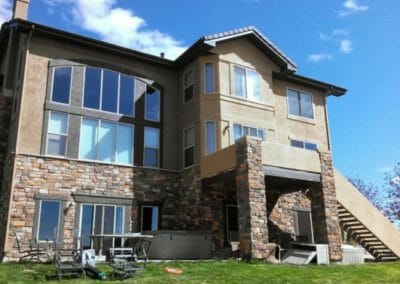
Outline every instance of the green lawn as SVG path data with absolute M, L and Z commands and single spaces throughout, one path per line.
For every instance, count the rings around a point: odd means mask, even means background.
M 234 260 L 216 261 L 182 262 L 149 264 L 144 272 L 140 273 L 134 278 L 124 281 L 123 283 L 240 283 L 400 283 L 400 262 L 388 263 L 382 264 L 378 263 L 368 264 L 357 266 L 342 266 L 338 265 L 322 266 L 311 265 L 306 266 L 273 265 L 260 262 L 238 262 Z M 46 275 L 52 277 L 54 274 L 54 265 L 48 264 L 23 264 L 8 263 L 4 264 L 0 264 L 0 283 L 25 283 L 50 282 L 46 280 Z M 178 276 L 169 275 L 163 271 L 163 267 L 167 265 L 181 268 L 184 271 L 182 275 Z M 108 281 L 102 282 L 89 279 L 85 280 L 75 279 L 69 279 L 58 283 L 121 283 L 120 281 Z M 109 272 L 109 268 L 105 265 L 101 267 L 104 271 Z

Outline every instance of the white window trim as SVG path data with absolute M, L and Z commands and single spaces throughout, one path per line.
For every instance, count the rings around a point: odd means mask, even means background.
M 147 86 L 154 89 L 158 91 L 159 93 L 158 103 L 159 107 L 159 119 L 157 120 L 155 120 L 147 118 L 147 97 L 148 93 L 146 89 L 144 108 L 144 119 L 147 121 L 160 122 L 161 118 L 161 91 L 158 89 L 153 87 Z
M 204 62 L 204 70 L 203 74 L 204 78 L 204 83 L 203 85 L 204 89 L 204 93 L 208 95 L 209 94 L 215 94 L 216 92 L 216 69 L 215 62 L 211 61 L 206 61 L 208 62 Z M 212 64 L 213 80 L 213 91 L 211 92 L 207 92 L 207 84 L 206 77 L 207 79 L 206 72 L 206 65 L 208 64 Z
M 234 97 L 243 99 L 251 102 L 260 103 L 262 102 L 262 98 L 261 85 L 262 82 L 260 74 L 257 70 L 249 68 L 236 64 L 232 64 L 232 88 L 233 92 L 232 93 Z M 248 72 L 249 70 L 254 72 L 258 75 L 260 86 L 260 96 L 259 100 L 253 99 L 248 98 L 248 81 L 247 83 L 248 77 Z M 245 89 L 246 91 L 245 96 L 240 96 L 236 94 L 235 85 L 235 67 L 246 70 L 245 71 L 245 77 L 246 75 L 245 82 Z
M 183 85 L 183 102 L 184 104 L 188 103 L 194 99 L 195 95 L 194 85 L 195 79 L 195 74 L 193 66 L 192 68 L 191 68 L 184 72 L 183 77 L 182 83 Z M 190 87 L 191 86 L 193 86 L 193 97 L 190 99 L 186 101 L 185 102 L 185 97 L 186 89 Z M 186 75 L 190 73 L 191 71 L 193 74 L 193 82 L 186 86 L 185 83 L 185 79 Z
M 69 114 L 67 113 L 56 111 L 49 111 L 49 113 L 47 125 L 46 144 L 45 147 L 45 155 L 51 157 L 67 157 L 68 141 L 69 123 Z M 67 125 L 66 134 L 52 133 L 49 132 L 49 126 L 51 119 L 51 114 L 53 113 L 59 113 L 67 116 Z M 65 150 L 65 155 L 60 155 L 48 154 L 48 148 L 49 134 L 53 135 L 57 135 L 66 137 Z
M 71 99 L 73 83 L 74 66 L 62 65 L 60 66 L 56 66 L 52 67 L 52 72 L 51 77 L 52 75 L 51 82 L 50 101 L 55 104 L 64 105 L 71 105 Z M 54 83 L 55 71 L 58 68 L 64 68 L 62 67 L 67 67 L 71 68 L 71 73 L 70 82 L 69 93 L 68 104 L 54 101 L 53 98 Z
M 158 212 L 157 221 L 157 232 L 160 228 L 159 229 L 160 219 L 160 206 L 156 205 L 141 205 L 140 211 L 141 210 L 140 214 L 141 218 L 140 227 L 140 232 L 144 231 L 143 230 L 143 208 L 157 208 Z
M 206 119 L 204 128 L 205 130 L 205 156 L 211 155 L 216 152 L 217 152 L 217 125 L 215 120 L 207 120 Z M 207 127 L 207 123 L 208 123 L 210 122 L 214 123 L 215 133 L 214 133 L 215 151 L 213 153 L 209 153 L 208 148 L 208 144 Z
M 81 116 L 80 126 L 80 130 L 78 152 L 78 160 L 90 162 L 94 162 L 92 161 L 98 162 L 116 165 L 129 166 L 133 166 L 134 164 L 134 150 L 135 125 L 126 123 L 118 122 L 107 120 L 96 118 L 84 116 Z M 99 160 L 99 149 L 98 144 L 100 128 L 101 124 L 100 123 L 101 121 L 110 122 L 114 124 L 116 124 L 115 147 L 114 156 L 114 161 L 105 161 Z M 82 126 L 83 119 L 92 120 L 97 122 L 96 133 L 96 159 L 86 159 L 81 157 L 81 150 L 80 146 Z M 117 148 L 118 126 L 120 125 L 126 125 L 131 127 L 132 129 L 132 162 L 131 164 L 116 162 L 117 152 Z
M 191 167 L 196 164 L 195 159 L 195 154 L 196 146 L 195 148 L 196 142 L 196 136 L 194 124 L 193 124 L 183 129 L 183 150 L 183 168 L 187 168 Z M 185 163 L 185 151 L 190 148 L 193 147 L 193 164 L 186 166 Z M 185 146 L 185 132 L 193 127 L 193 144 L 188 145 L 190 146 Z
M 313 93 L 308 92 L 300 90 L 295 88 L 287 87 L 286 90 L 286 94 L 287 110 L 288 118 L 300 121 L 308 122 L 312 122 L 312 124 L 315 120 L 315 115 L 316 117 L 314 102 L 314 97 Z M 313 118 L 309 118 L 304 116 L 291 114 L 290 112 L 289 105 L 289 90 L 299 93 L 302 93 L 307 94 L 311 96 L 311 102 L 313 114 Z M 300 100 L 299 103 L 300 105 Z
M 264 135 L 263 139 L 257 136 L 246 135 L 242 135 L 241 137 L 248 136 L 253 137 L 257 139 L 259 139 L 263 142 L 266 141 L 266 129 L 264 128 L 253 126 L 236 122 L 233 122 L 232 125 L 232 132 L 231 130 L 232 139 L 233 143 L 235 143 L 234 130 L 234 125 L 240 125 L 241 127 L 241 131 L 243 134 L 243 127 L 253 128 L 257 129 L 257 133 L 258 135 L 258 131 L 261 130 L 263 131 Z
M 37 242 L 53 242 L 53 240 L 39 240 L 40 229 L 41 217 L 42 202 L 44 201 L 57 202 L 59 203 L 59 212 L 57 230 L 57 237 L 59 236 L 60 230 L 60 223 L 62 211 L 62 202 L 59 200 L 41 199 L 40 198 L 39 205 L 39 209 L 37 227 L 36 238 Z
M 83 75 L 82 92 L 82 97 L 81 108 L 87 110 L 118 115 L 126 116 L 134 118 L 136 114 L 135 111 L 135 93 L 134 95 L 135 87 L 135 83 L 136 77 L 126 74 L 120 73 L 120 72 L 105 68 L 89 66 L 85 66 L 84 69 Z M 92 68 L 100 69 L 100 88 L 99 107 L 98 109 L 94 108 L 86 107 L 84 106 L 85 90 L 86 75 L 86 71 L 87 67 Z M 103 77 L 104 70 L 106 70 L 117 73 L 118 75 L 117 98 L 117 112 L 114 112 L 106 111 L 102 109 L 103 99 Z M 133 114 L 132 116 L 120 113 L 120 90 L 121 74 L 132 78 L 134 83 L 133 86 L 133 94 L 132 92 L 133 98 Z
M 151 127 L 146 126 L 145 128 L 144 126 L 144 131 L 143 135 L 144 139 L 143 144 L 143 167 L 152 168 L 160 168 L 160 151 L 161 137 L 161 133 L 159 128 Z M 149 129 L 147 128 L 156 129 L 158 132 L 158 137 L 159 139 L 158 144 L 158 148 L 150 147 L 146 147 L 145 142 L 145 137 L 146 129 Z M 157 166 L 155 167 L 145 165 L 145 148 L 154 149 L 158 150 L 158 157 Z

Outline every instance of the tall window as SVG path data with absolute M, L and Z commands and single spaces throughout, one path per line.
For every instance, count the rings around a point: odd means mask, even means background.
M 83 118 L 82 120 L 80 137 L 79 156 L 81 158 L 91 160 L 96 160 L 115 163 L 126 164 L 133 164 L 133 134 L 134 130 L 132 125 L 118 123 L 102 120 Z
M 317 144 L 309 142 L 302 141 L 298 140 L 291 139 L 291 146 L 299 148 L 308 149 L 306 150 L 316 151 L 317 149 Z
M 289 114 L 297 116 L 299 116 L 312 119 L 314 118 L 313 109 L 313 104 L 312 95 L 310 94 L 288 89 L 288 98 L 289 110 Z
M 145 127 L 144 136 L 144 159 L 143 164 L 144 166 L 153 167 L 158 167 L 159 165 L 159 158 L 160 138 L 160 134 L 159 129 L 155 128 L 147 127 Z
M 207 121 L 206 124 L 206 155 L 208 155 L 214 153 L 216 150 L 216 130 L 215 121 Z
M 205 89 L 205 93 L 214 93 L 215 91 L 215 78 L 214 63 L 210 63 L 205 63 L 204 70 Z
M 81 216 L 80 233 L 84 249 L 91 247 L 91 242 L 90 235 L 97 234 L 120 234 L 124 233 L 124 212 L 125 208 L 122 206 L 109 205 L 87 204 L 82 204 L 81 211 Z M 112 242 L 118 240 L 103 240 L 107 242 L 105 246 L 110 247 L 114 245 Z
M 194 133 L 194 127 L 187 128 L 189 129 L 184 130 L 184 167 L 186 167 L 190 166 L 194 164 L 194 153 L 195 155 L 194 148 L 195 144 Z
M 55 67 L 54 70 L 54 74 L 52 92 L 52 98 L 51 100 L 58 103 L 69 104 L 70 98 L 71 81 L 72 67 Z
M 184 74 L 184 102 L 188 102 L 190 100 L 194 97 L 194 74 L 193 70 L 191 70 Z
M 234 66 L 234 94 L 241 97 L 256 101 L 260 101 L 260 79 L 259 75 L 256 71 L 236 66 Z
M 157 206 L 147 205 L 143 205 L 141 208 L 141 231 L 154 231 L 158 230 L 159 226 L 159 207 Z
M 234 139 L 235 141 L 242 137 L 247 135 L 248 136 L 257 137 L 263 140 L 265 139 L 264 134 L 265 136 L 265 132 L 264 129 L 255 127 L 247 126 L 239 124 L 234 124 Z
M 56 112 L 51 111 L 50 113 L 48 126 L 47 143 L 47 148 L 46 153 L 49 155 L 62 156 L 66 156 L 66 148 L 68 132 L 68 114 L 64 113 Z
M 83 107 L 94 109 L 130 116 L 134 116 L 134 78 L 120 73 L 105 69 L 90 67 L 86 67 L 85 74 L 85 81 L 84 92 Z
M 149 87 L 148 88 L 146 93 L 145 102 L 145 119 L 147 120 L 156 121 L 160 121 L 160 91 L 156 89 Z
M 61 202 L 56 200 L 41 200 L 39 204 L 39 214 L 37 236 L 37 241 L 53 241 L 55 237 L 58 237 L 60 228 L 59 229 L 60 219 Z

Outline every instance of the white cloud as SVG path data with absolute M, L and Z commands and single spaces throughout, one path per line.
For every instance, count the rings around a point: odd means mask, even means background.
M 349 34 L 348 30 L 344 29 L 334 29 L 333 31 L 329 33 L 325 33 L 319 32 L 319 36 L 321 41 L 338 41 L 339 38 L 344 38 L 349 36 Z
M 350 40 L 346 39 L 340 41 L 339 48 L 340 52 L 347 54 L 350 54 L 353 50 L 352 42 Z
M 392 182 L 397 185 L 400 185 L 400 176 L 399 176 L 392 178 Z
M 116 7 L 116 0 L 99 0 L 95 1 L 79 0 L 43 0 L 50 7 L 57 5 L 64 5 L 64 8 L 71 13 L 74 24 L 85 30 L 97 34 L 102 40 L 159 56 L 162 51 L 167 58 L 174 59 L 180 55 L 186 48 L 183 44 L 169 35 L 154 29 L 149 29 L 144 19 L 134 14 L 133 10 Z M 59 10 L 59 6 L 55 11 Z
M 366 5 L 362 5 L 358 3 L 358 0 L 346 0 L 343 4 L 341 9 L 338 14 L 341 17 L 345 17 L 355 13 L 364 12 L 368 10 L 369 8 L 370 7 Z
M 377 171 L 383 173 L 389 172 L 389 171 L 393 170 L 393 167 L 389 166 L 384 166 L 379 168 L 378 167 Z
M 315 63 L 328 60 L 332 60 L 333 59 L 333 55 L 328 53 L 314 53 L 316 54 L 312 54 L 308 55 L 308 57 L 307 61 L 309 62 L 313 62 Z
M 10 0 L 0 0 L 0 25 L 5 22 L 12 18 L 12 1 Z

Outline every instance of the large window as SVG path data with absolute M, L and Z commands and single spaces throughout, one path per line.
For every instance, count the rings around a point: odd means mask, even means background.
M 206 155 L 208 155 L 214 153 L 216 150 L 216 130 L 215 121 L 207 121 L 206 124 Z
M 234 66 L 234 94 L 237 96 L 249 99 L 249 100 L 260 101 L 260 79 L 259 75 L 256 71 L 236 66 Z
M 184 74 L 184 96 L 184 102 L 188 102 L 190 100 L 194 97 L 194 74 L 193 70 L 191 70 Z
M 156 89 L 149 87 L 147 89 L 145 100 L 145 119 L 147 120 L 156 121 L 160 121 L 160 91 Z
M 214 63 L 210 62 L 209 63 L 205 63 L 204 70 L 204 79 L 205 89 L 205 93 L 214 93 L 215 91 L 215 76 Z
M 289 114 L 297 116 L 299 116 L 312 119 L 314 118 L 313 108 L 313 104 L 312 95 L 310 94 L 297 91 L 290 89 L 288 89 L 288 96 Z
M 91 242 L 90 235 L 97 234 L 121 234 L 125 232 L 124 226 L 125 220 L 124 221 L 125 212 L 124 214 L 125 208 L 122 206 L 108 205 L 88 204 L 82 204 L 81 212 L 80 235 L 82 239 L 83 248 L 86 249 L 91 247 Z M 106 239 L 104 246 L 109 247 L 116 245 L 114 242 L 120 240 L 110 239 Z
M 85 81 L 84 92 L 83 107 L 94 109 L 130 116 L 134 116 L 134 79 L 133 77 L 118 73 L 110 70 L 91 67 L 86 67 L 85 74 Z
M 39 207 L 39 216 L 37 228 L 37 237 L 36 235 L 38 241 L 53 241 L 57 237 L 58 239 L 60 227 L 59 225 L 60 223 L 61 209 L 61 201 L 55 200 L 40 200 Z
M 264 141 L 265 138 L 265 133 L 264 129 L 255 127 L 247 126 L 239 124 L 234 124 L 234 139 L 235 141 L 242 137 L 247 135 L 248 136 L 257 137 Z
M 159 129 L 155 128 L 147 127 L 145 127 L 144 136 L 144 159 L 143 164 L 144 166 L 153 167 L 158 167 L 159 165 L 159 158 L 160 138 L 160 134 Z
M 194 127 L 187 128 L 189 129 L 184 130 L 184 167 L 186 167 L 190 166 L 194 164 L 194 160 L 195 150 L 194 152 L 195 146 Z
M 148 205 L 142 205 L 141 208 L 141 231 L 157 231 L 159 228 L 159 214 L 160 216 L 159 208 L 158 206 Z
M 81 127 L 79 151 L 79 157 L 83 159 L 94 160 L 124 164 L 133 164 L 133 134 L 134 132 L 133 125 L 118 123 L 102 120 L 83 118 L 82 120 Z
M 52 90 L 52 95 L 51 100 L 58 103 L 69 104 L 70 98 L 71 81 L 72 67 L 57 67 L 55 68 L 54 69 L 54 74 Z
M 298 140 L 291 139 L 291 146 L 299 148 L 308 149 L 306 150 L 316 151 L 317 149 L 317 144 L 309 142 L 302 141 Z
M 49 117 L 48 129 L 47 140 L 47 148 L 46 153 L 49 155 L 62 156 L 66 156 L 66 148 L 68 132 L 68 114 L 64 113 L 56 112 L 51 111 Z

